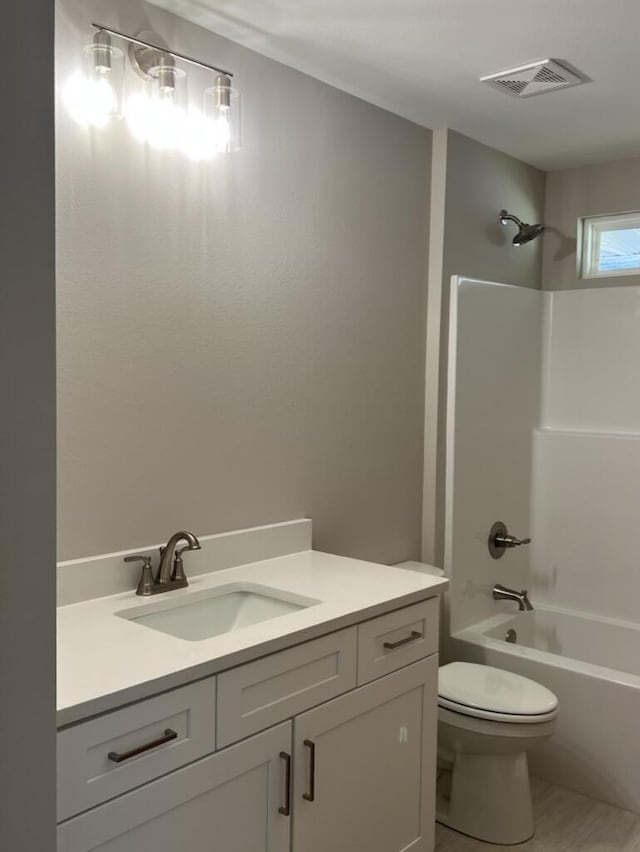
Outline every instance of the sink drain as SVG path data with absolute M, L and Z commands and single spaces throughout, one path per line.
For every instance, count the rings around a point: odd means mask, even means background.
M 515 629 L 509 629 L 505 635 L 505 641 L 509 643 L 516 644 L 517 642 L 517 633 Z

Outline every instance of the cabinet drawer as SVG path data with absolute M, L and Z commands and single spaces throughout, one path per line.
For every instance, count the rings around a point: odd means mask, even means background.
M 356 659 L 357 627 L 352 627 L 300 645 L 228 671 L 218 675 L 217 719 L 217 745 L 221 748 L 356 687 Z
M 436 652 L 438 647 L 439 598 L 432 598 L 425 601 L 384 615 L 358 625 L 358 685 L 369 682 Z
M 57 736 L 58 768 L 58 821 L 62 820 L 173 770 L 213 751 L 215 747 L 215 678 L 209 678 L 77 725 L 59 732 Z

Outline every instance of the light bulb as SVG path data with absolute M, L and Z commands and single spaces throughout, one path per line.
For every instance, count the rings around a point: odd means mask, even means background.
M 219 153 L 228 151 L 231 140 L 231 127 L 227 113 L 222 111 L 211 118 L 207 117 L 197 109 L 192 109 L 185 123 L 185 129 L 183 145 L 183 150 L 192 161 L 201 161 L 211 159 Z
M 111 46 L 110 36 L 103 31 L 99 31 L 92 42 L 84 48 L 84 69 L 73 73 L 66 82 L 63 91 L 63 100 L 73 120 L 83 126 L 101 128 L 120 115 L 120 98 L 123 75 L 122 59 L 123 55 L 121 51 Z
M 151 100 L 148 116 L 147 140 L 150 146 L 157 150 L 170 150 L 180 147 L 184 137 L 186 118 L 184 111 L 174 103 L 170 96 Z
M 212 124 L 212 143 L 215 151 L 220 153 L 238 150 L 240 146 L 239 132 L 240 128 L 239 119 L 239 95 L 231 86 L 231 80 L 228 75 L 220 74 L 216 79 L 214 86 L 205 92 L 205 114 Z
M 171 150 L 182 147 L 187 133 L 187 114 L 182 105 L 183 91 L 177 84 L 184 76 L 184 72 L 165 62 L 149 70 L 146 94 L 130 96 L 127 105 L 127 121 L 135 137 L 157 150 Z
M 212 119 L 213 129 L 213 136 L 214 148 L 216 152 L 225 152 L 229 150 L 232 136 L 231 129 L 230 118 L 227 110 L 219 110 L 217 116 Z
M 106 126 L 113 117 L 117 109 L 118 99 L 113 87 L 105 77 L 98 79 L 90 79 L 77 70 L 67 81 L 64 88 L 64 101 L 71 116 L 78 124 L 100 128 Z
M 185 112 L 168 98 L 157 99 L 147 97 L 143 95 L 133 95 L 128 99 L 126 112 L 128 124 L 133 134 L 139 141 L 147 143 L 156 150 L 171 150 L 182 146 L 187 132 L 187 121 Z

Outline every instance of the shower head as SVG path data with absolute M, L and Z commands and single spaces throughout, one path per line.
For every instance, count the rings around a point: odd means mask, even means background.
M 511 242 L 515 246 L 520 246 L 538 237 L 544 230 L 544 224 L 535 224 L 531 225 L 523 222 L 517 217 L 509 213 L 503 209 L 500 213 L 500 221 L 502 225 L 506 225 L 510 221 L 517 225 L 518 231 Z

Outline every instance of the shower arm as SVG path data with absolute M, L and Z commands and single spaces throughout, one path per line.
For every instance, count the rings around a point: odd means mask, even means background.
M 502 209 L 500 213 L 500 218 L 501 224 L 506 225 L 510 221 L 517 225 L 520 228 L 522 228 L 524 224 L 517 216 L 510 214 L 506 210 Z

